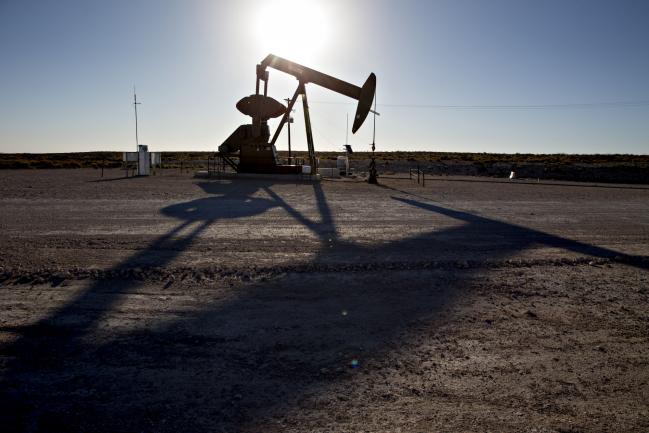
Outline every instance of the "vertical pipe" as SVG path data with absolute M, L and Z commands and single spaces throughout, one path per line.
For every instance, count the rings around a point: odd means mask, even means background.
M 294 101 L 292 98 L 286 98 L 285 100 L 287 103 L 287 115 L 288 117 L 287 121 L 288 125 L 287 124 L 288 132 L 288 164 L 291 165 L 292 152 L 291 151 L 291 114 L 292 108 Z
M 289 161 L 288 162 L 290 166 L 291 164 L 291 156 L 292 158 L 291 149 L 291 126 L 290 128 L 291 120 L 290 115 L 289 113 L 288 130 L 288 157 Z
M 371 156 L 370 167 L 368 175 L 368 183 L 373 184 L 378 184 L 376 167 L 375 158 L 375 149 L 376 127 L 376 110 L 377 102 L 376 91 L 374 97 L 374 107 L 375 105 L 374 115 L 373 138 L 372 145 L 372 152 Z
M 254 132 L 255 130 L 256 135 L 260 135 L 261 127 L 261 121 L 259 117 L 259 112 L 261 109 L 261 107 L 259 107 L 258 112 L 258 116 L 253 118 Z M 257 67 L 257 74 L 255 91 L 255 95 L 259 95 L 260 86 L 259 65 Z
M 137 109 L 137 105 L 138 105 L 135 92 L 135 87 L 134 89 L 134 102 L 135 122 L 135 126 L 136 146 L 136 151 L 139 150 L 138 147 L 139 143 L 138 132 L 138 122 Z
M 349 123 L 349 113 L 347 113 L 346 122 L 346 138 L 345 145 L 347 146 L 349 144 L 348 141 Z M 347 151 L 347 148 L 346 149 Z

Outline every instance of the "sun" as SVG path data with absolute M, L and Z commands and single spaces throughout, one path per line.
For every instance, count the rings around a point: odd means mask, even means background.
M 326 45 L 331 27 L 327 14 L 320 1 L 314 0 L 275 0 L 266 2 L 258 11 L 256 27 L 258 32 L 257 38 L 260 48 L 266 53 L 272 53 L 295 61 L 308 62 L 316 59 Z

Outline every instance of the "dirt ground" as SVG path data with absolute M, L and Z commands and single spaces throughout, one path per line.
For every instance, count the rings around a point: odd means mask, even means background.
M 645 432 L 649 431 L 649 187 L 496 181 L 492 179 L 448 177 L 427 180 L 425 188 L 407 180 L 382 179 L 379 187 L 359 182 L 285 183 L 267 180 L 209 180 L 171 173 L 147 178 L 120 179 L 121 171 L 80 170 L 0 170 L 0 431 L 35 432 Z

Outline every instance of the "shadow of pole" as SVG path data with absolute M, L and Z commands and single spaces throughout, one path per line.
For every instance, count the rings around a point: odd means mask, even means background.
M 611 259 L 615 258 L 637 268 L 649 270 L 649 266 L 645 261 L 621 252 L 588 244 L 539 231 L 491 219 L 466 212 L 454 210 L 437 205 L 399 197 L 392 197 L 393 199 L 402 203 L 469 223 L 470 227 L 461 229 L 465 230 L 488 231 L 492 233 L 499 233 L 517 240 L 519 244 L 517 248 L 521 250 L 534 244 L 541 244 L 562 249 L 589 256 Z

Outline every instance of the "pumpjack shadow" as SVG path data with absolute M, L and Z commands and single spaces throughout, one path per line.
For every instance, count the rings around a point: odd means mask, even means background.
M 392 281 L 389 273 L 358 275 L 354 281 L 332 286 L 330 275 L 316 274 L 285 275 L 276 280 L 249 283 L 227 299 L 205 299 L 203 307 L 188 314 L 171 315 L 154 326 L 106 335 L 97 327 L 102 317 L 116 308 L 126 294 L 142 283 L 135 281 L 100 281 L 89 284 L 77 297 L 31 326 L 15 329 L 20 338 L 2 347 L 2 355 L 10 357 L 2 379 L 0 418 L 6 431 L 200 431 L 224 429 L 233 432 L 270 414 L 286 412 L 307 395 L 325 393 L 332 384 L 349 379 L 349 374 L 322 374 L 348 364 L 352 354 L 364 363 L 382 358 L 409 329 L 409 321 L 431 319 L 472 287 L 461 282 L 451 284 L 433 272 L 415 286 L 386 285 L 377 290 L 374 285 Z M 394 196 L 394 204 L 461 220 L 465 224 L 448 230 L 434 231 L 379 246 L 361 246 L 341 239 L 322 185 L 313 184 L 314 201 L 319 215 L 318 221 L 304 216 L 276 191 L 272 182 L 248 181 L 233 183 L 214 181 L 199 185 L 212 196 L 163 208 L 161 213 L 179 220 L 178 226 L 114 268 L 119 269 L 146 264 L 163 268 L 189 247 L 202 233 L 221 221 L 257 215 L 280 208 L 311 232 L 321 244 L 313 263 L 327 259 L 332 241 L 342 262 L 354 258 L 362 263 L 416 247 L 423 255 L 438 256 L 449 236 L 465 237 L 487 232 L 512 239 L 495 252 L 500 259 L 511 256 L 535 244 L 544 244 L 598 257 L 614 257 L 621 253 L 410 198 Z M 309 297 L 298 311 L 287 299 Z M 339 314 L 343 310 L 352 312 L 353 324 Z M 362 347 L 362 352 L 351 354 L 348 349 Z M 466 270 L 468 278 L 482 271 Z

